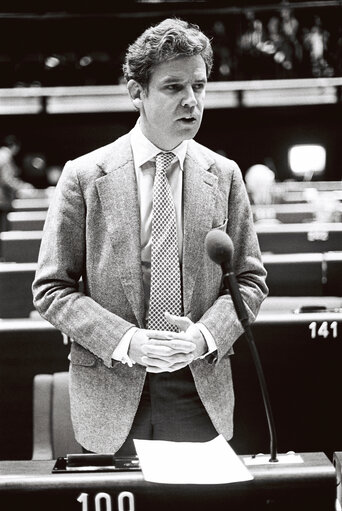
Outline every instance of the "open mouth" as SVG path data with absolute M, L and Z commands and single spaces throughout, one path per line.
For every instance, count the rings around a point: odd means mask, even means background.
M 187 124 L 194 124 L 192 123 L 196 122 L 196 118 L 194 117 L 183 117 L 178 120 Z

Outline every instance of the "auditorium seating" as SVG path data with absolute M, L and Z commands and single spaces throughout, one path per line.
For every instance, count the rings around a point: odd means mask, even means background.
M 14 199 L 12 202 L 12 208 L 14 212 L 23 212 L 42 211 L 46 211 L 48 208 L 50 202 L 50 198 L 46 197 L 42 197 L 40 198 L 30 198 L 26 199 L 20 198 Z
M 341 294 L 341 279 L 335 277 L 342 274 L 342 252 L 329 252 L 327 253 L 315 253 L 267 254 L 263 254 L 262 258 L 266 269 L 268 273 L 267 278 L 267 282 L 271 296 L 321 296 L 326 295 L 337 296 Z
M 69 364 L 68 360 L 69 348 L 60 332 L 47 322 L 43 320 L 23 319 L 1 319 L 0 324 L 0 345 L 1 349 L 0 366 L 0 405 L 2 411 L 0 415 L 0 459 L 30 459 L 32 455 L 32 443 L 33 433 L 32 418 L 33 400 L 32 393 L 34 375 L 44 373 L 53 373 L 67 370 Z
M 298 451 L 322 450 L 330 454 L 337 449 L 342 449 L 337 429 L 326 417 L 333 417 L 338 399 L 338 362 L 341 358 L 340 347 L 342 303 L 342 251 L 342 228 L 340 223 L 321 224 L 309 222 L 284 224 L 279 223 L 256 223 L 263 259 L 268 275 L 267 281 L 271 295 L 264 303 L 253 329 L 271 396 L 281 452 L 292 449 Z M 38 426 L 37 416 L 43 419 L 39 406 L 44 410 L 52 409 L 54 383 L 59 377 L 53 373 L 64 373 L 68 368 L 69 346 L 63 343 L 62 335 L 45 321 L 29 319 L 33 312 L 31 287 L 34 276 L 47 205 L 30 199 L 30 205 L 23 200 L 13 203 L 13 211 L 8 214 L 8 230 L 0 233 L 0 339 L 3 355 L 0 360 L 0 405 L 9 412 L 0 419 L 0 459 L 40 459 L 47 456 L 46 446 L 41 447 L 41 430 Z M 268 451 L 268 430 L 255 370 L 252 365 L 247 343 L 243 336 L 235 343 L 232 361 L 236 396 L 235 433 L 231 446 L 239 453 Z M 53 436 L 48 438 L 49 457 L 53 457 L 63 451 L 55 450 Z M 332 338 L 335 327 L 338 337 Z M 53 422 L 53 416 L 50 422 L 50 434 Z M 24 422 L 26 431 L 21 431 Z M 308 211 L 307 205 L 301 211 Z
M 43 229 L 46 216 L 46 211 L 16 211 L 7 213 L 7 220 L 8 230 L 30 231 L 39 230 Z
M 34 310 L 32 293 L 31 288 L 36 268 L 36 263 L 8 263 L 2 262 L 0 265 L 0 318 L 22 318 L 29 317 L 30 313 Z
M 313 222 L 316 220 L 317 211 L 310 203 L 300 203 L 298 204 L 274 204 L 258 206 L 260 205 L 252 205 L 252 209 L 255 219 L 258 220 L 274 219 L 285 224 L 290 223 Z M 340 203 L 337 207 L 335 215 L 336 221 L 339 222 L 342 220 L 342 204 Z
M 270 296 L 341 296 L 342 252 L 330 252 L 325 254 L 264 254 L 263 259 L 265 267 L 268 273 L 267 280 Z M 36 268 L 36 263 L 9 263 L 1 262 L 0 269 L 0 318 L 13 318 L 28 317 L 33 310 L 32 295 L 31 287 Z
M 293 253 L 307 253 L 335 251 L 341 250 L 342 246 L 342 223 L 302 224 L 277 224 L 273 225 L 263 224 L 257 224 L 256 228 L 260 245 L 261 251 L 265 253 L 274 253 L 278 254 Z M 9 231 L 0 232 L 0 256 L 2 261 L 11 262 L 36 262 L 37 260 L 42 236 L 42 230 L 26 231 L 9 230 Z
M 300 223 L 298 224 L 257 224 L 256 229 L 260 246 L 262 252 L 267 252 L 280 254 L 289 253 L 310 253 L 317 252 L 338 251 L 342 249 L 342 223 Z
M 333 421 L 339 410 L 340 364 L 342 353 L 342 298 L 338 297 L 281 297 L 267 298 L 263 304 L 253 329 L 255 340 L 269 388 L 271 403 L 275 419 L 280 453 L 289 450 L 331 452 L 336 449 L 341 449 L 339 421 Z M 0 459 L 30 459 L 32 455 L 33 421 L 33 385 L 35 375 L 67 371 L 69 346 L 64 343 L 61 333 L 44 320 L 20 319 L 0 320 L 0 338 L 2 355 L 0 359 L 0 400 L 2 408 L 7 412 L 0 417 Z M 236 398 L 235 433 L 231 445 L 239 454 L 268 452 L 268 430 L 259 387 L 247 342 L 243 336 L 234 345 L 235 354 L 231 357 Z M 35 456 L 40 456 L 37 449 Z
M 32 460 L 41 460 L 56 459 L 69 453 L 75 453 L 82 452 L 82 448 L 75 439 L 70 413 L 69 382 L 68 371 L 51 374 L 39 374 L 34 377 L 33 388 L 33 447 Z
M 326 271 L 325 291 L 327 295 L 332 294 L 339 296 L 342 296 L 342 270 L 341 266 L 342 262 L 342 252 L 329 252 L 325 255 L 325 259 L 324 263 Z
M 304 190 L 300 191 L 287 191 L 279 196 L 272 195 L 273 203 L 287 203 L 285 204 L 293 203 L 291 204 L 307 203 L 307 196 Z M 340 189 L 335 189 L 328 191 L 320 191 L 319 196 L 321 198 L 328 201 L 333 200 L 337 200 L 342 201 L 342 188 Z M 316 186 L 313 187 L 317 190 Z M 341 186 L 341 184 L 338 185 Z
M 2 261 L 7 262 L 17 262 L 15 263 L 29 262 L 33 263 L 37 261 L 40 246 L 42 237 L 42 230 L 36 231 L 8 231 L 0 232 L 0 256 Z

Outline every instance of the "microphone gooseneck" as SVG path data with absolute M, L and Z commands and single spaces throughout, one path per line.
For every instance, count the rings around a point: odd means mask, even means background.
M 249 322 L 246 308 L 242 298 L 238 283 L 233 270 L 232 263 L 234 251 L 234 247 L 231 239 L 224 231 L 214 230 L 207 234 L 205 242 L 206 251 L 211 260 L 220 265 L 222 269 L 223 275 L 222 279 L 224 288 L 229 290 L 237 315 L 243 327 L 249 346 L 256 369 L 264 404 L 269 429 L 270 439 L 270 451 L 271 455 L 270 462 L 277 462 L 277 442 L 274 421 L 270 403 L 268 391 L 260 359 L 255 343 Z

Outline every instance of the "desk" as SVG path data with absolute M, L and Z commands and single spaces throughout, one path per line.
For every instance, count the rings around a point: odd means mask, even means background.
M 316 253 L 304 254 L 295 253 L 289 254 L 267 254 L 262 254 L 262 259 L 267 272 L 267 277 L 266 282 L 269 288 L 269 292 L 270 296 L 323 296 L 322 269 L 323 254 Z
M 252 210 L 254 217 L 257 222 L 273 219 L 285 224 L 307 222 L 315 222 L 317 215 L 317 211 L 314 206 L 308 203 L 293 204 L 288 204 L 252 205 Z M 326 215 L 327 218 L 331 218 L 326 221 L 340 222 L 342 219 L 342 204 L 338 203 L 335 212 Z
M 32 293 L 31 288 L 37 265 L 36 263 L 8 263 L 2 262 L 0 265 L 0 318 L 13 318 L 28 317 L 34 309 Z
M 270 296 L 342 296 L 342 252 L 332 251 L 333 252 L 319 253 L 262 254 L 262 259 L 265 267 L 268 273 L 266 282 L 269 287 Z
M 12 202 L 12 207 L 13 211 L 23 212 L 30 211 L 47 211 L 50 204 L 51 199 L 48 197 L 42 197 L 38 198 L 26 198 L 28 199 L 20 198 L 14 199 Z
M 285 224 L 256 224 L 256 229 L 260 246 L 262 252 L 268 252 L 280 254 L 283 253 L 307 253 L 318 252 L 337 251 L 342 249 L 342 223 L 313 223 Z
M 1 409 L 0 418 L 0 459 L 29 459 L 32 454 L 32 402 L 33 380 L 35 374 L 44 373 L 50 373 L 68 370 L 69 363 L 68 358 L 70 347 L 63 342 L 62 334 L 49 323 L 43 320 L 16 319 L 0 320 L 0 405 Z
M 342 331 L 342 312 L 337 312 L 342 304 L 342 298 L 297 298 L 293 300 L 289 298 L 267 299 L 262 307 L 255 323 L 252 328 L 268 388 L 278 439 L 279 452 L 296 451 L 324 451 L 330 458 L 335 450 L 342 450 L 342 437 L 340 415 L 341 389 Z M 236 452 L 265 452 L 269 447 L 266 433 L 268 428 L 259 384 L 247 341 L 242 335 L 234 344 L 234 354 L 231 359 L 235 396 L 234 435 L 231 444 Z M 293 313 L 300 305 L 328 305 L 333 309 L 329 312 Z
M 312 511 L 333 511 L 336 497 L 336 477 L 334 467 L 323 453 L 302 453 L 304 464 L 284 465 L 277 463 L 260 466 L 249 467 L 254 480 L 226 485 L 168 485 L 145 482 L 141 472 L 119 473 L 65 474 L 51 474 L 54 461 L 24 461 L 0 462 L 0 509 L 48 511 L 62 510 L 67 511 L 108 511 L 112 510 L 117 511 L 142 511 L 201 510 L 208 509 L 236 511 L 241 510 L 259 511 L 263 510 L 284 511 L 303 511 L 308 508 Z M 129 492 L 130 498 L 123 499 L 123 492 Z M 101 501 L 94 507 L 95 500 Z
M 47 213 L 46 211 L 15 211 L 7 214 L 7 224 L 9 230 L 30 230 L 28 231 L 37 230 L 41 230 L 43 229 Z
M 6 262 L 25 263 L 37 262 L 42 236 L 42 231 L 15 231 L 10 231 L 0 232 L 0 254 L 2 261 Z

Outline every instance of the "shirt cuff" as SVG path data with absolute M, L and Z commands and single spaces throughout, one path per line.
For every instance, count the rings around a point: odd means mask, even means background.
M 203 355 L 198 358 L 203 359 L 205 358 L 205 357 L 211 353 L 212 353 L 217 350 L 217 348 L 216 344 L 212 335 L 204 324 L 200 323 L 196 323 L 197 326 L 201 332 L 206 342 L 208 347 L 208 351 Z
M 135 362 L 128 356 L 128 352 L 131 340 L 134 334 L 138 329 L 137 327 L 132 327 L 124 334 L 118 345 L 114 351 L 112 355 L 112 359 L 119 361 L 124 364 L 127 364 L 131 368 Z

